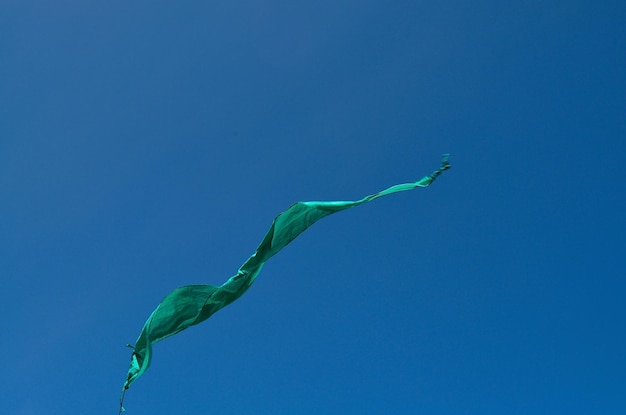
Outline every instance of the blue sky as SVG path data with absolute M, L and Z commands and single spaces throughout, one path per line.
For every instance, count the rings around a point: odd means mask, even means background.
M 129 389 L 125 403 L 129 414 L 211 413 L 220 414 L 493 414 L 618 413 L 626 411 L 625 229 L 626 81 L 626 6 L 622 1 L 432 2 L 410 1 L 161 1 L 53 2 L 4 0 L 0 5 L 0 239 L 2 291 L 0 378 L 4 409 L 11 414 L 115 413 L 133 342 L 150 312 L 170 290 L 185 284 L 219 284 L 235 273 L 261 240 L 274 216 L 297 200 L 357 199 L 396 183 L 416 180 L 438 167 L 441 153 L 450 152 L 453 166 L 432 187 L 395 195 L 321 221 L 269 262 L 248 294 L 202 324 L 156 345 L 152 368 Z

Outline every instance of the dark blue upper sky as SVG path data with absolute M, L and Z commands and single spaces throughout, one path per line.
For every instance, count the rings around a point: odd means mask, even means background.
M 357 199 L 396 183 L 416 180 L 438 167 L 441 153 L 450 152 L 453 166 L 432 187 L 394 195 L 321 221 L 270 261 L 247 294 L 206 322 L 156 345 L 152 368 L 130 388 L 125 401 L 129 414 L 556 414 L 612 414 L 626 411 L 625 227 L 626 196 L 626 4 L 622 1 L 261 1 L 4 1 L 0 2 L 0 260 L 1 291 L 0 384 L 5 412 L 18 415 L 114 413 L 130 356 L 126 343 L 133 343 L 149 313 L 169 291 L 184 284 L 222 284 L 255 249 L 275 215 L 297 200 Z

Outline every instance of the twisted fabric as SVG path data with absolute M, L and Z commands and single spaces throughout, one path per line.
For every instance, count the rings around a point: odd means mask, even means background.
M 236 274 L 220 286 L 202 285 L 189 285 L 178 288 L 166 296 L 148 318 L 134 346 L 130 365 L 123 392 L 148 369 L 152 358 L 152 345 L 189 327 L 197 324 L 207 319 L 216 312 L 236 300 L 248 290 L 267 261 L 318 220 L 337 212 L 360 205 L 390 194 L 429 186 L 441 173 L 449 168 L 448 155 L 444 155 L 439 169 L 415 182 L 396 185 L 356 201 L 320 201 L 298 202 L 276 217 L 267 233 L 254 253 L 239 269 Z

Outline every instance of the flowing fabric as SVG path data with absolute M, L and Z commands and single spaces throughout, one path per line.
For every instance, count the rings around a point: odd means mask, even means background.
M 444 155 L 439 169 L 416 182 L 396 185 L 356 201 L 321 201 L 297 202 L 275 218 L 269 230 L 255 252 L 239 269 L 236 274 L 220 286 L 202 285 L 189 285 L 178 288 L 166 296 L 148 318 L 134 346 L 127 378 L 124 384 L 124 392 L 140 376 L 148 369 L 152 358 L 152 345 L 189 327 L 197 324 L 207 319 L 216 312 L 234 301 L 244 294 L 254 281 L 265 263 L 310 226 L 320 219 L 340 211 L 351 208 L 390 194 L 429 186 L 439 174 L 450 167 L 448 156 Z

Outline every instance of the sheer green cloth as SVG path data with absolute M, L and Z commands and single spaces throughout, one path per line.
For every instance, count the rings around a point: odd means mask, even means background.
M 244 294 L 254 281 L 265 263 L 310 226 L 320 219 L 340 211 L 351 208 L 390 194 L 429 186 L 439 174 L 450 167 L 448 156 L 444 155 L 439 169 L 416 182 L 396 185 L 356 201 L 321 201 L 297 202 L 275 218 L 269 230 L 255 252 L 241 267 L 236 274 L 220 286 L 202 285 L 191 285 L 178 288 L 166 296 L 148 318 L 134 346 L 130 365 L 124 386 L 124 390 L 128 389 L 132 383 L 146 371 L 152 359 L 152 345 L 189 327 L 197 324 L 207 319 L 216 312 L 234 301 Z

